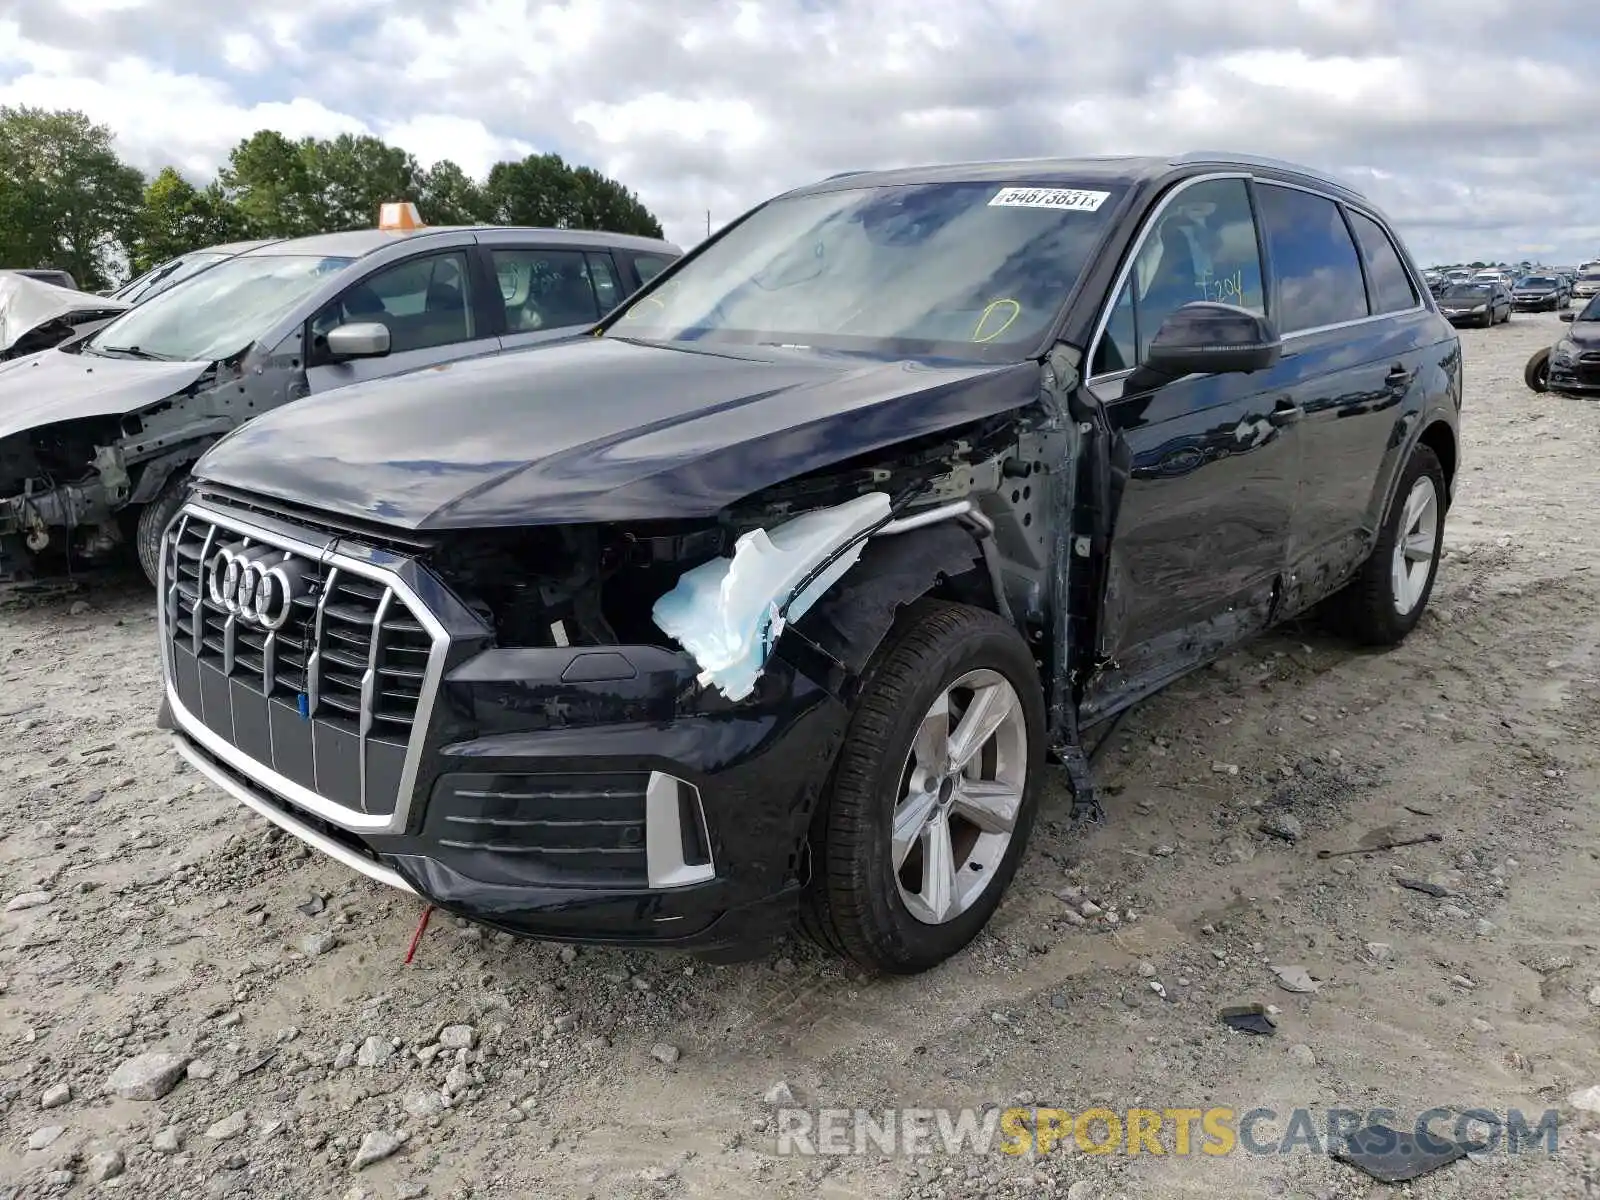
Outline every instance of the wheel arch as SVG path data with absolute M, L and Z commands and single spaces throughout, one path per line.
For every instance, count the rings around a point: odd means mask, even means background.
M 1458 446 L 1456 434 L 1447 421 L 1436 419 L 1424 427 L 1417 440 L 1417 445 L 1427 446 L 1435 454 L 1444 472 L 1446 488 L 1445 503 L 1447 509 L 1450 505 L 1455 495 L 1455 482 L 1458 464 Z
M 138 479 L 128 497 L 127 506 L 148 505 L 158 497 L 168 481 L 174 474 L 189 467 L 200 458 L 214 439 L 209 438 L 184 444 L 166 454 L 146 462 L 139 470 Z
M 852 690 L 909 606 L 926 597 L 968 604 L 1005 615 L 985 566 L 984 549 L 976 534 L 953 519 L 893 536 L 873 538 L 858 562 L 793 625 L 793 630 L 843 668 Z

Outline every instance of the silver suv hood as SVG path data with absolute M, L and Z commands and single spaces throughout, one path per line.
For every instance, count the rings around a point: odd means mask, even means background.
M 207 362 L 156 362 L 49 350 L 0 364 L 0 439 L 38 426 L 87 417 L 124 414 L 151 405 L 190 385 L 213 365 Z

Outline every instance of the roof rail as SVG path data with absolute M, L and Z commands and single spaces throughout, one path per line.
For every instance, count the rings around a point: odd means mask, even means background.
M 865 169 L 854 169 L 840 172 L 830 175 L 824 178 L 823 182 L 868 173 L 870 172 Z
M 1210 162 L 1230 162 L 1253 166 L 1274 168 L 1316 179 L 1353 195 L 1365 198 L 1364 193 L 1347 181 L 1331 173 L 1296 162 L 1271 157 L 1226 151 L 1190 151 L 1173 157 L 1170 161 L 1174 165 L 1185 165 Z

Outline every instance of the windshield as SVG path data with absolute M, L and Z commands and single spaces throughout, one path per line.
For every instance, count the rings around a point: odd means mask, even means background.
M 179 286 L 161 292 L 106 325 L 83 344 L 89 353 L 136 353 L 140 356 L 178 361 L 214 361 L 227 358 L 248 347 L 330 275 L 349 265 L 354 259 L 287 255 L 244 256 L 215 265 Z
M 1491 289 L 1488 284 L 1470 284 L 1466 285 L 1455 285 L 1445 290 L 1440 299 L 1469 300 L 1475 302 L 1483 302 L 1488 299 Z
M 1586 271 L 1579 277 L 1585 281 L 1600 281 L 1600 271 Z
M 226 252 L 201 251 L 163 263 L 131 281 L 112 294 L 112 298 L 133 303 L 164 290 L 208 267 L 231 256 Z
M 1588 302 L 1575 319 L 1579 321 L 1600 321 L 1600 295 L 1597 295 Z
M 1538 288 L 1542 287 L 1547 288 L 1556 286 L 1556 281 L 1552 278 L 1540 276 L 1532 276 L 1522 279 L 1518 286 L 1526 288 Z
M 892 357 L 926 355 L 988 360 L 1015 358 L 1033 347 L 1057 314 L 1101 240 L 1122 189 L 962 182 L 857 188 L 779 199 L 758 210 L 668 277 L 665 283 L 625 308 L 609 331 L 617 336 L 649 340 L 778 345 L 853 351 Z

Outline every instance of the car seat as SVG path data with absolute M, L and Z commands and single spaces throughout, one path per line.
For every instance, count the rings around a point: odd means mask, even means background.
M 1146 348 L 1165 318 L 1184 304 L 1204 298 L 1198 286 L 1196 262 L 1188 232 L 1178 222 L 1170 222 L 1163 227 L 1161 238 L 1162 253 L 1155 272 L 1139 304 L 1139 326 Z

